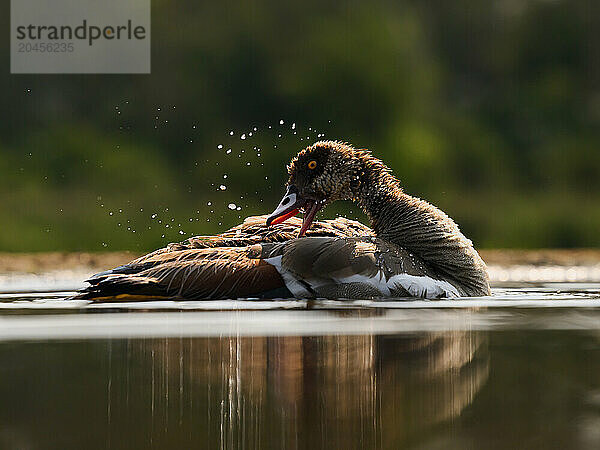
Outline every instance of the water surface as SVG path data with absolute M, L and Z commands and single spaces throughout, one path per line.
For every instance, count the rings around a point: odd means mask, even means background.
M 600 448 L 600 283 L 587 275 L 571 282 L 494 280 L 494 297 L 435 301 L 288 301 L 155 302 L 95 304 L 64 299 L 80 284 L 80 276 L 14 275 L 5 279 L 0 300 L 0 448 L 19 449 L 115 448 L 356 449 Z

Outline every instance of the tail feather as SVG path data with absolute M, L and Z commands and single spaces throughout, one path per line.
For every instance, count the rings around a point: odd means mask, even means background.
M 143 297 L 145 300 L 153 298 L 168 298 L 167 291 L 156 281 L 148 278 L 128 275 L 107 275 L 100 278 L 92 277 L 95 283 L 80 292 L 73 298 L 77 299 L 92 300 L 97 301 L 110 298 L 123 300 L 132 297 Z

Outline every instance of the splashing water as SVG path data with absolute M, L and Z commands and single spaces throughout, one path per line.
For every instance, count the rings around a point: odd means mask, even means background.
M 165 232 L 155 235 L 172 242 L 185 234 L 196 235 L 223 231 L 224 227 L 236 225 L 243 217 L 239 213 L 243 208 L 248 211 L 247 215 L 264 214 L 264 199 L 274 197 L 273 190 L 280 191 L 279 179 L 276 186 L 269 184 L 270 177 L 263 173 L 285 173 L 285 166 L 289 156 L 306 145 L 306 141 L 324 138 L 325 133 L 319 132 L 312 127 L 304 127 L 296 122 L 279 119 L 276 123 L 250 127 L 245 130 L 230 129 L 214 146 L 207 147 L 213 149 L 196 161 L 190 163 L 188 172 L 194 184 L 187 186 L 186 193 L 201 197 L 199 203 L 189 205 L 197 215 L 191 217 L 184 207 L 178 207 L 177 212 L 168 213 L 169 208 L 161 207 L 162 213 L 144 214 L 144 208 L 127 201 L 127 205 L 109 205 L 108 217 L 115 218 L 115 225 L 118 229 L 132 233 L 157 233 L 160 228 Z M 179 118 L 172 115 L 176 105 L 166 107 L 158 105 L 151 117 L 155 128 L 160 132 L 170 122 L 175 123 Z M 115 111 L 119 113 L 118 120 L 125 122 L 126 109 L 123 104 L 115 106 Z M 183 136 L 184 142 L 192 143 L 200 139 L 197 135 Z M 193 227 L 194 222 L 209 224 L 209 228 Z M 192 123 L 189 131 L 195 134 L 196 124 Z M 190 229 L 185 229 L 176 223 L 187 223 Z M 157 193 L 166 188 L 156 184 Z M 104 236 L 103 248 L 108 237 Z M 197 205 L 206 205 L 197 210 Z M 284 151 L 289 154 L 282 157 Z

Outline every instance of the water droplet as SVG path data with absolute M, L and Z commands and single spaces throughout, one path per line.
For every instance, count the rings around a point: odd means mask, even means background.
M 228 175 L 226 174 L 224 174 L 223 177 L 223 179 L 227 179 Z
M 232 151 L 233 150 L 229 149 L 226 151 L 226 154 L 230 154 Z
M 223 147 L 222 143 L 221 145 L 220 143 L 217 147 L 218 149 L 222 149 Z
M 231 203 L 229 205 L 228 203 L 228 208 L 231 210 L 235 210 L 237 206 L 235 205 L 237 204 Z
M 228 188 L 224 185 L 220 185 L 219 188 L 221 190 L 225 190 Z
M 231 136 L 233 136 L 234 135 L 234 131 L 230 131 L 229 134 Z
M 246 138 L 246 134 L 242 134 L 241 137 L 242 140 L 245 140 Z
M 282 118 L 279 122 L 280 125 L 283 125 L 284 124 L 284 120 Z
M 207 202 L 207 205 L 210 206 L 212 205 L 212 202 L 208 201 L 210 202 Z M 199 214 L 199 211 L 198 212 Z
M 291 128 L 293 131 L 296 127 L 296 123 L 293 123 L 291 127 Z
M 155 212 L 154 214 L 152 214 L 151 218 L 154 219 L 158 216 L 157 215 Z

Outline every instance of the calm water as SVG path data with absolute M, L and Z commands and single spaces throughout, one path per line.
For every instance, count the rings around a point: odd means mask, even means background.
M 26 277 L 5 279 L 0 304 L 0 449 L 11 449 L 180 449 L 185 448 L 290 449 L 391 449 L 600 448 L 600 284 L 594 280 L 574 282 L 495 282 L 494 298 L 453 301 L 321 302 L 163 302 L 95 305 L 66 300 L 68 281 Z

